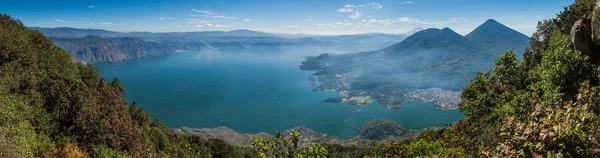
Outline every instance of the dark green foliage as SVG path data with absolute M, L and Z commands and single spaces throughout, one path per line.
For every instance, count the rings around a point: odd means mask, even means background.
M 360 127 L 359 126 L 358 132 L 359 136 L 363 139 L 375 140 L 379 140 L 384 139 L 389 137 L 400 136 L 404 134 L 405 130 L 404 128 L 394 121 L 390 119 L 381 119 L 383 120 L 379 120 L 371 121 L 366 123 Z
M 598 129 L 600 124 L 600 114 L 599 75 L 597 66 L 571 47 L 567 36 L 574 22 L 582 18 L 589 17 L 594 5 L 594 0 L 579 0 L 559 14 L 557 18 L 544 21 L 538 25 L 538 30 L 533 36 L 529 47 L 525 52 L 523 61 L 519 61 L 514 52 L 508 52 L 496 60 L 494 69 L 486 72 L 478 73 L 464 89 L 461 96 L 460 108 L 468 117 L 445 129 L 435 132 L 425 132 L 411 141 L 386 143 L 375 150 L 379 156 L 390 157 L 417 157 L 428 156 L 451 157 L 597 157 L 600 153 L 600 133 Z
M 241 150 L 222 141 L 204 140 L 191 136 L 177 134 L 161 123 L 158 119 L 150 120 L 150 116 L 134 103 L 130 107 L 122 96 L 125 91 L 118 78 L 108 82 L 101 77 L 92 66 L 79 63 L 73 63 L 68 53 L 55 46 L 43 34 L 28 29 L 20 22 L 11 18 L 7 15 L 0 14 L 0 105 L 0 148 L 3 152 L 2 157 L 39 157 L 63 155 L 84 155 L 89 154 L 94 157 L 210 157 L 211 153 L 215 157 L 242 157 Z
M 256 152 L 256 157 L 265 158 L 281 157 L 300 158 L 324 158 L 328 155 L 328 151 L 325 146 L 319 143 L 314 143 L 309 146 L 310 147 L 302 148 L 299 145 L 300 133 L 295 130 L 291 132 L 291 137 L 287 138 L 278 131 L 276 136 L 273 139 L 255 138 L 252 147 Z
M 373 149 L 373 148 L 360 147 L 352 146 L 345 146 L 337 144 L 324 144 L 328 152 L 327 157 L 344 158 L 351 158 L 364 157 L 369 155 Z

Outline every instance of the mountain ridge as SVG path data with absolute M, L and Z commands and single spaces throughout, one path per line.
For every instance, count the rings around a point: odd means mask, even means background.
M 489 54 L 495 54 L 504 52 L 506 47 L 513 51 L 517 52 L 517 56 L 521 57 L 523 51 L 522 49 L 526 47 L 529 41 L 529 37 L 501 23 L 500 23 L 493 19 L 489 19 L 465 36 L 468 40 L 488 50 Z
M 247 30 L 217 31 L 155 33 L 151 32 L 130 32 L 126 33 L 116 32 L 98 29 L 81 29 L 65 27 L 53 28 L 45 28 L 29 27 L 40 30 L 56 44 L 65 49 L 71 54 L 76 61 L 91 62 L 107 62 L 118 61 L 160 54 L 168 54 L 180 52 L 186 52 L 208 50 L 219 50 L 240 52 L 248 49 L 252 49 L 256 48 L 260 50 L 269 49 L 294 48 L 299 48 L 333 50 L 340 52 L 345 51 L 369 51 L 376 50 L 391 45 L 404 39 L 406 35 L 398 35 L 371 33 L 365 34 L 330 36 L 289 37 L 292 35 L 286 35 Z M 91 40 L 88 35 L 98 36 L 93 39 L 98 42 L 81 42 Z M 112 46 L 107 45 L 103 46 L 98 43 L 110 44 L 112 42 L 101 42 L 104 41 L 113 41 Z M 142 45 L 152 48 L 152 49 L 141 48 Z M 132 38 L 137 40 L 122 40 L 126 38 Z M 118 45 L 113 42 L 119 43 Z
M 443 109 L 456 109 L 460 99 L 459 92 L 477 72 L 484 71 L 492 67 L 495 59 L 505 52 L 511 50 L 518 50 L 521 55 L 529 41 L 523 39 L 523 35 L 493 20 L 488 20 L 479 27 L 469 36 L 463 36 L 448 28 L 439 29 L 435 28 L 426 29 L 418 32 L 395 44 L 379 50 L 360 53 L 329 55 L 321 55 L 317 57 L 308 57 L 300 67 L 300 69 L 317 71 L 314 75 L 321 84 L 315 87 L 316 90 L 334 90 L 344 94 L 339 98 L 329 98 L 328 101 L 339 101 L 359 105 L 368 105 L 375 100 L 386 108 L 395 109 L 400 109 L 403 105 L 404 100 L 420 100 L 434 104 Z M 354 101 L 350 102 L 351 98 L 368 98 L 358 102 Z M 486 34 L 499 34 L 486 39 Z

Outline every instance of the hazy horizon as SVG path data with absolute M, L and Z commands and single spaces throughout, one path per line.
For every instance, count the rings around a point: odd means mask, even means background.
M 469 32 L 488 19 L 494 19 L 526 35 L 530 35 L 535 31 L 538 21 L 553 17 L 556 11 L 573 2 L 570 0 L 562 0 L 535 4 L 535 2 L 522 1 L 483 2 L 472 0 L 467 0 L 456 2 L 440 2 L 416 0 L 376 0 L 324 1 L 309 0 L 305 1 L 274 1 L 270 0 L 250 1 L 228 0 L 206 2 L 202 1 L 166 1 L 162 0 L 144 1 L 133 0 L 124 2 L 118 1 L 78 1 L 70 0 L 54 2 L 39 0 L 26 1 L 4 0 L 8 3 L 17 4 L 0 6 L 1 11 L 20 20 L 26 25 L 32 27 L 67 27 L 93 29 L 102 29 L 121 32 L 186 32 L 209 31 L 227 31 L 245 29 L 273 33 L 321 35 L 336 35 L 374 33 L 401 34 L 412 30 L 417 27 L 428 28 L 441 28 L 448 27 L 463 35 Z

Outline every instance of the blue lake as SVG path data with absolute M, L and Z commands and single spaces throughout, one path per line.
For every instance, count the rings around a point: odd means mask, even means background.
M 443 127 L 448 123 L 453 123 L 465 117 L 460 111 L 444 111 L 437 109 L 431 104 L 419 102 L 407 102 L 405 107 L 397 111 L 386 109 L 375 103 L 363 108 L 361 112 L 352 112 L 349 105 L 338 103 L 325 103 L 320 101 L 329 97 L 337 96 L 336 92 L 313 92 L 307 78 L 313 72 L 303 71 L 298 68 L 305 55 L 319 55 L 319 52 L 285 51 L 279 50 L 268 51 L 262 50 L 255 52 L 220 52 L 212 51 L 177 54 L 142 58 L 120 62 L 95 64 L 102 76 L 109 79 L 115 77 L 119 78 L 126 89 L 126 97 L 130 102 L 135 101 L 153 116 L 157 117 L 168 126 L 175 128 L 185 126 L 196 128 L 226 126 L 242 133 L 251 133 L 264 132 L 273 133 L 277 130 L 284 130 L 297 126 L 303 125 L 318 132 L 345 138 L 351 138 L 357 135 L 357 127 L 368 121 L 384 118 L 392 119 L 407 128 L 416 129 L 435 126 Z

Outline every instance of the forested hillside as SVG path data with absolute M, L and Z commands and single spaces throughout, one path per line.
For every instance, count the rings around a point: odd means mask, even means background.
M 594 0 L 579 0 L 558 14 L 557 18 L 541 21 L 524 54 L 524 61 L 519 61 L 514 52 L 508 52 L 495 61 L 495 67 L 490 71 L 478 73 L 465 88 L 461 95 L 460 108 L 468 117 L 443 130 L 423 133 L 420 137 L 400 145 L 391 143 L 381 147 L 383 155 L 402 155 L 407 157 L 420 156 L 460 157 L 598 157 L 600 153 L 600 99 L 600 78 L 597 65 L 598 61 L 592 57 L 599 52 L 593 51 L 585 53 L 573 49 L 572 45 L 581 40 L 592 40 L 600 31 L 600 27 L 592 25 L 586 29 L 572 29 L 578 21 L 589 21 L 593 24 L 600 24 L 600 6 L 596 6 Z M 572 35 L 579 34 L 579 30 L 592 30 L 593 33 L 578 37 Z M 598 45 L 590 44 L 592 50 Z
M 92 66 L 78 63 L 73 63 L 68 53 L 52 44 L 44 35 L 39 32 L 28 29 L 19 21 L 13 19 L 7 15 L 0 15 L 0 153 L 0 157 L 84 157 L 88 156 L 97 157 L 116 157 L 120 156 L 135 157 L 162 157 L 168 155 L 172 157 L 221 157 L 242 156 L 242 149 L 227 144 L 220 140 L 204 140 L 197 137 L 173 133 L 171 129 L 164 125 L 156 118 L 152 118 L 135 104 L 129 105 L 122 96 L 124 90 L 117 79 L 108 82 L 101 78 Z

